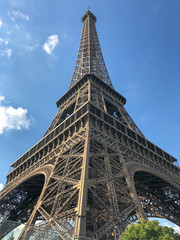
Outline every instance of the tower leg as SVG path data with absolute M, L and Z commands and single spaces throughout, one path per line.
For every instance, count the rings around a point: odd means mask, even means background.
M 25 239 L 26 235 L 30 229 L 30 226 L 35 222 L 37 214 L 38 214 L 38 210 L 41 205 L 41 202 L 44 195 L 45 195 L 47 186 L 51 178 L 53 171 L 54 167 L 55 168 L 58 158 L 57 157 L 53 168 L 51 174 L 47 177 L 46 175 L 46 180 L 44 184 L 43 189 L 35 206 L 34 209 L 31 214 L 28 221 L 23 230 L 18 238 L 18 240 L 22 240 Z
M 78 205 L 76 222 L 75 223 L 74 235 L 77 236 L 85 236 L 86 232 L 86 220 L 87 202 L 88 184 L 88 177 L 89 159 L 89 148 L 90 144 L 89 135 L 90 133 L 89 126 L 87 126 L 86 139 L 84 148 L 84 152 L 82 168 L 81 175 L 79 194 Z
M 41 204 L 41 200 L 44 194 L 45 188 L 44 189 L 44 190 L 39 198 L 29 219 L 23 230 L 18 238 L 18 240 L 22 240 L 25 239 L 26 234 L 27 234 L 30 229 L 31 224 L 33 224 L 33 222 L 36 218 L 37 213 L 38 209 L 39 208 Z M 47 184 L 46 185 L 47 187 Z
M 123 165 L 123 168 L 125 176 L 126 182 L 130 190 L 130 195 L 134 202 L 137 207 L 136 212 L 137 216 L 140 221 L 144 218 L 146 219 L 147 217 L 142 207 L 139 199 L 137 195 L 133 180 L 130 175 L 125 163 L 125 161 L 123 157 L 120 157 L 120 161 Z

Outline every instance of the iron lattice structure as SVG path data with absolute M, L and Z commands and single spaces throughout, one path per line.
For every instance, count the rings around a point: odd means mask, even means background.
M 35 230 L 37 223 L 43 226 L 49 236 L 50 231 L 57 233 L 60 239 L 81 239 L 88 237 L 101 240 L 112 240 L 119 239 L 127 224 L 138 219 L 150 217 L 158 217 L 165 218 L 180 226 L 180 168 L 174 164 L 177 160 L 166 152 L 146 139 L 128 114 L 124 107 L 126 99 L 113 89 L 102 56 L 95 28 L 95 16 L 89 11 L 82 17 L 83 29 L 78 57 L 69 90 L 57 101 L 58 112 L 42 139 L 11 165 L 13 169 L 7 176 L 7 184 L 0 194 L 0 212 L 5 220 L 26 223 L 25 227 L 19 239 L 29 239 L 31 234 L 37 239 L 54 239 L 45 237 L 41 232 Z M 12 229 L 12 225 L 4 225 L 0 222 L 1 238 Z M 88 48 L 95 50 L 87 52 L 86 43 Z M 98 70 L 103 66 L 103 71 Z M 84 60 L 87 53 L 88 58 Z M 85 71 L 87 65 L 87 73 Z
M 70 84 L 69 88 L 70 88 L 76 83 L 86 74 L 91 73 L 95 75 L 106 83 L 112 87 L 113 87 L 104 61 L 99 41 L 95 26 L 96 18 L 92 13 L 88 10 L 84 16 L 82 18 L 83 27 L 77 58 L 74 70 Z

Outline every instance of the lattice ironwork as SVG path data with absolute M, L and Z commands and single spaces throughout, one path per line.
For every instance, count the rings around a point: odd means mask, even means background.
M 5 220 L 26 223 L 25 227 L 18 240 L 28 239 L 32 236 L 42 239 L 52 232 L 56 239 L 68 240 L 92 238 L 102 240 L 112 240 L 119 239 L 126 226 L 135 220 L 150 217 L 158 217 L 165 218 L 180 226 L 180 168 L 175 165 L 176 159 L 146 139 L 125 109 L 126 99 L 112 88 L 109 84 L 94 74 L 86 74 L 74 85 L 56 102 L 59 110 L 42 139 L 12 164 L 12 170 L 7 176 L 7 184 L 0 194 L 0 213 Z M 95 17 L 89 11 L 83 16 L 83 21 L 95 21 Z M 33 226 L 40 222 L 45 230 L 44 234 Z M 8 225 L 4 234 L 12 228 Z
M 112 87 L 112 85 L 103 57 L 95 25 L 96 19 L 96 17 L 88 10 L 84 16 L 82 18 L 83 27 L 77 58 L 74 70 L 70 84 L 69 88 L 70 88 L 76 83 L 86 74 L 91 73 L 95 75 L 103 81 Z

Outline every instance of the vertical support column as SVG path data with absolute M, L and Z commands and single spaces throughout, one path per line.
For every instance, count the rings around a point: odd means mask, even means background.
M 108 155 L 108 151 L 107 146 L 104 146 L 104 151 L 105 155 L 104 159 L 106 171 L 107 171 L 107 175 L 111 177 L 108 181 L 107 179 L 107 188 L 109 192 L 111 205 L 112 205 L 114 215 L 117 217 L 119 216 L 120 212 L 119 213 L 118 201 L 116 192 L 114 182 L 112 179 L 113 179 L 112 174 L 112 167 L 110 161 L 110 157 Z
M 78 102 L 80 94 L 80 90 L 79 88 L 78 93 L 76 99 L 75 108 L 74 106 L 74 111 L 76 111 L 77 110 Z
M 77 211 L 77 216 L 75 225 L 74 234 L 76 236 L 85 236 L 86 232 L 86 221 L 87 203 L 88 184 L 88 177 L 89 159 L 90 141 L 89 137 L 90 133 L 90 128 L 88 124 L 86 131 L 86 138 L 85 142 L 83 160 L 82 164 L 81 177 L 80 184 L 79 195 Z
M 89 80 L 88 85 L 88 101 L 91 102 L 91 80 Z
M 101 93 L 103 106 L 104 109 L 103 110 L 108 113 L 105 102 L 104 95 L 101 89 Z
M 147 218 L 145 213 L 142 207 L 139 199 L 137 195 L 135 187 L 128 170 L 127 169 L 126 164 L 125 166 L 125 162 L 123 158 L 124 157 L 120 157 L 120 162 L 122 163 L 125 176 L 126 182 L 130 190 L 130 195 L 137 207 L 136 212 L 137 216 L 140 221 L 141 221 L 143 217 L 144 218 L 146 219 Z

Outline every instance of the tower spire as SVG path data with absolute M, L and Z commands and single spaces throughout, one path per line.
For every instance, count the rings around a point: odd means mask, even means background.
M 70 88 L 83 77 L 86 73 L 91 73 L 95 75 L 103 81 L 112 87 L 113 87 L 106 67 L 103 57 L 98 37 L 95 25 L 96 21 L 96 16 L 88 9 L 88 10 L 84 15 L 81 20 L 83 24 L 83 26 L 80 43 L 76 62 L 72 77 L 69 88 Z

